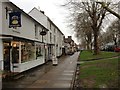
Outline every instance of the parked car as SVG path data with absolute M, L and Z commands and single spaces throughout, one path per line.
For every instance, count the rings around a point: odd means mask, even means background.
M 75 53 L 73 52 L 68 52 L 67 55 L 73 55 Z
M 102 46 L 101 51 L 114 51 L 115 50 L 115 46 L 113 45 L 107 45 L 103 47 Z
M 117 47 L 113 50 L 116 52 L 120 52 L 120 47 Z

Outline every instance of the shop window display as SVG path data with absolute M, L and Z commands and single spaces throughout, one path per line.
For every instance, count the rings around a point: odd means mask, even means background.
M 22 42 L 21 45 L 21 62 L 26 62 L 31 60 L 35 60 L 35 48 L 34 43 L 30 42 Z
M 10 43 L 12 44 L 12 63 L 19 63 L 19 42 L 12 41 L 14 42 Z
M 36 59 L 37 59 L 43 56 L 43 46 L 45 45 L 40 44 L 36 44 Z

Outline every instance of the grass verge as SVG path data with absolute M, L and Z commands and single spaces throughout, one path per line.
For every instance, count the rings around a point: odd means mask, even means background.
M 107 52 L 101 51 L 99 55 L 93 55 L 93 53 L 89 51 L 83 51 L 80 56 L 80 61 L 92 60 L 93 59 L 106 58 L 116 56 L 118 56 L 120 53 L 112 52 Z
M 104 88 L 102 87 L 109 88 L 118 88 L 119 85 L 118 84 L 119 77 L 118 62 L 120 65 L 119 61 L 120 63 L 120 60 L 117 58 L 108 59 L 106 58 L 107 59 L 95 60 L 97 61 L 86 62 L 80 65 L 80 86 L 83 88 Z

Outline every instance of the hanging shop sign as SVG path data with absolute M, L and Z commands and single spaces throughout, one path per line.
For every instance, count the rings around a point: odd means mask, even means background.
M 10 13 L 9 14 L 9 27 L 21 27 L 21 12 L 12 12 Z
M 44 35 L 43 36 L 47 34 L 46 31 L 42 31 L 41 30 L 40 35 Z

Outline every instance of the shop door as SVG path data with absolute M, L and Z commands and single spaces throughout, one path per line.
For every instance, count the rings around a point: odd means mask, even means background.
M 51 60 L 51 57 L 50 46 L 48 48 L 48 60 Z
M 10 43 L 8 43 L 4 42 L 4 70 L 6 71 L 10 71 L 10 50 L 11 48 Z
M 45 49 L 45 64 L 48 60 L 47 49 Z

